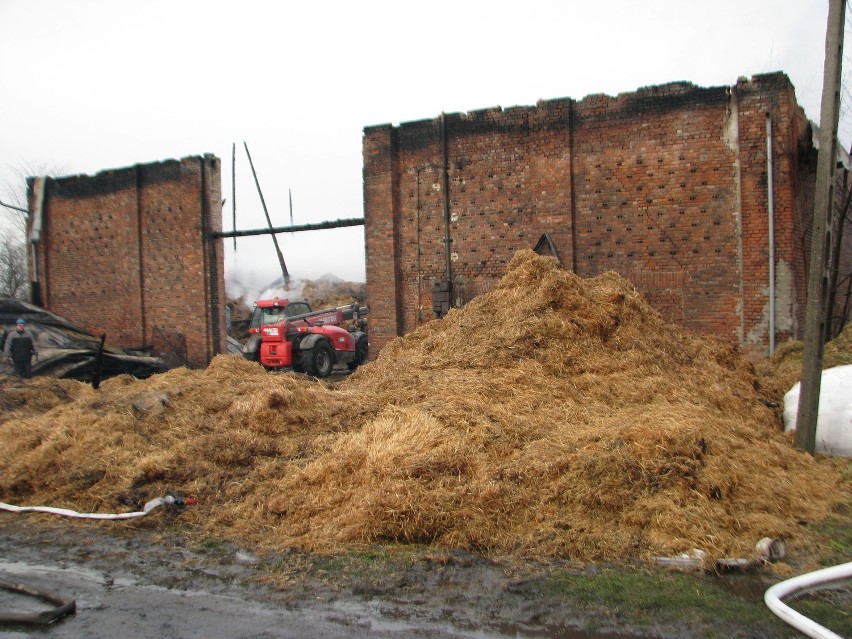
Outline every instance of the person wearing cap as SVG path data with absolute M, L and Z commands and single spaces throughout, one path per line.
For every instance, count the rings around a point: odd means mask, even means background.
M 11 358 L 14 366 L 14 374 L 23 378 L 30 378 L 32 373 L 32 364 L 33 358 L 38 359 L 38 354 L 36 341 L 33 335 L 26 327 L 26 322 L 22 317 L 16 320 L 16 327 L 15 331 L 11 331 L 6 338 L 3 351 L 4 355 Z

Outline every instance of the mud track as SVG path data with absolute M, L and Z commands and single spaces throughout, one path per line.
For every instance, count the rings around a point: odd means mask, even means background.
M 444 552 L 417 551 L 398 558 L 384 556 L 374 563 L 312 556 L 295 551 L 281 556 L 261 558 L 227 544 L 212 543 L 189 549 L 178 535 L 130 527 L 0 513 L 0 581 L 18 582 L 76 600 L 77 612 L 45 628 L 0 625 L 0 639 L 14 639 L 33 636 L 55 639 L 133 637 L 137 639 L 198 638 L 394 637 L 465 638 L 530 637 L 577 638 L 654 637 L 675 639 L 703 635 L 700 628 L 635 628 L 605 621 L 611 614 L 594 621 L 595 634 L 576 629 L 589 626 L 589 608 L 579 617 L 564 600 L 540 588 L 550 566 L 532 563 L 490 561 L 460 551 Z M 39 603 L 6 595 L 0 596 L 0 609 L 38 609 Z M 733 631 L 726 636 L 749 636 Z

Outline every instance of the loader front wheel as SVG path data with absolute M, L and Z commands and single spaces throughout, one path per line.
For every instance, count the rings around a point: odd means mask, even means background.
M 354 371 L 359 366 L 367 362 L 369 355 L 369 350 L 368 339 L 366 335 L 362 333 L 356 338 L 355 353 L 355 359 L 347 364 L 349 370 Z
M 292 359 L 291 366 L 292 370 L 299 373 L 303 373 L 305 372 L 303 360 L 305 353 L 310 351 L 301 351 L 299 347 L 298 342 L 293 344 L 292 351 Z
M 323 378 L 329 376 L 333 369 L 335 360 L 333 351 L 331 345 L 324 339 L 316 342 L 310 349 L 302 351 L 300 362 L 306 373 L 319 378 Z

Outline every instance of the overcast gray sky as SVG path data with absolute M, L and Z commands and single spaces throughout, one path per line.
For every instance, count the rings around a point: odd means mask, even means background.
M 363 216 L 361 140 L 364 126 L 436 118 L 440 113 L 535 104 L 536 100 L 634 91 L 640 87 L 685 80 L 703 87 L 733 85 L 738 77 L 774 71 L 787 72 L 810 119 L 819 122 L 828 0 L 607 1 L 505 0 L 362 1 L 288 2 L 268 0 L 0 0 L 0 194 L 23 167 L 58 168 L 64 176 L 213 152 L 222 160 L 225 229 L 231 228 L 231 148 L 237 143 L 237 226 L 245 230 L 266 226 L 242 143 L 247 142 L 275 226 L 289 224 L 288 188 L 292 190 L 295 224 Z M 329 273 L 348 280 L 364 281 L 363 227 L 278 236 L 291 276 L 311 279 Z M 226 276 L 265 284 L 281 272 L 269 236 L 239 240 L 235 253 L 227 240 Z M 850 100 L 844 93 L 841 143 L 848 148 Z

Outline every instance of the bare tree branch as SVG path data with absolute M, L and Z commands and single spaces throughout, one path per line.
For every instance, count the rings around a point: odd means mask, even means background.
M 28 213 L 27 190 L 27 178 L 37 176 L 47 176 L 60 174 L 56 167 L 35 166 L 26 163 L 12 170 L 13 178 L 3 186 L 3 192 L 0 201 L 3 205 L 0 209 L 0 295 L 23 299 L 28 297 L 28 281 L 26 233 Z

